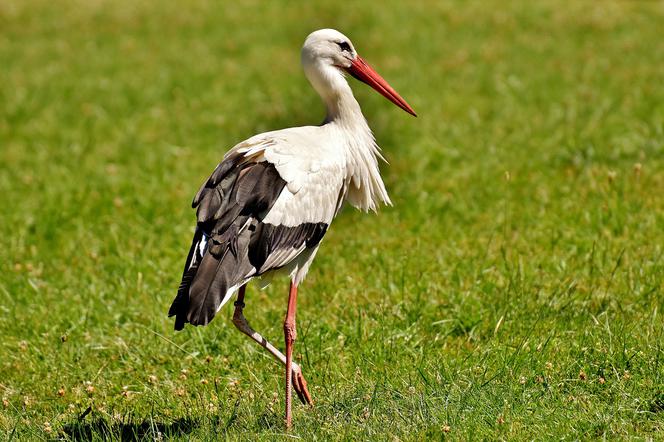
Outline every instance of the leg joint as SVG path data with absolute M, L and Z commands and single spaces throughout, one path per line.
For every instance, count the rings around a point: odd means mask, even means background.
M 284 330 L 285 338 L 289 341 L 295 341 L 297 337 L 295 321 L 286 320 L 284 323 Z
M 234 303 L 234 306 L 239 308 L 242 309 L 245 307 L 245 303 L 244 302 L 240 300 L 236 300 Z

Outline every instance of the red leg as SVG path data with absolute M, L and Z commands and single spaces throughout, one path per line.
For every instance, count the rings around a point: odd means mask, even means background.
M 246 287 L 247 284 L 243 284 L 239 289 L 237 299 L 235 303 L 233 303 L 237 306 L 235 307 L 240 306 L 244 307 L 244 302 Z
M 267 350 L 279 361 L 283 364 L 286 364 L 286 356 L 276 348 L 268 341 L 251 327 L 247 320 L 243 315 L 245 292 L 246 284 L 239 289 L 233 317 L 233 323 L 238 329 Z M 298 364 L 294 362 L 292 364 L 293 388 L 304 405 L 313 405 L 313 401 L 307 387 L 307 383 L 302 374 L 302 370 Z
M 291 281 L 286 317 L 284 323 L 284 331 L 286 351 L 286 414 L 285 418 L 286 428 L 290 428 L 292 423 L 291 406 L 291 399 L 292 395 L 291 391 L 293 378 L 292 373 L 292 360 L 293 344 L 296 339 L 296 325 L 295 321 L 297 293 L 297 286 Z

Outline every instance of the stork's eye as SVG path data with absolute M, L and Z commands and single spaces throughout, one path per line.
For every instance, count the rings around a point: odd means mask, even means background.
M 341 41 L 343 42 L 337 42 L 337 44 L 340 48 L 342 51 L 346 51 L 351 52 L 351 49 L 349 43 L 345 41 Z

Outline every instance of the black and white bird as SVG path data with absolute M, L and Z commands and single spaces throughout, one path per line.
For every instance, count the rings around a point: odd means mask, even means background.
M 357 53 L 348 37 L 333 29 L 322 29 L 312 33 L 307 37 L 301 52 L 301 60 L 305 75 L 326 104 L 327 116 L 321 125 L 290 128 L 256 135 L 234 146 L 226 155 L 197 193 L 191 205 L 197 209 L 197 225 L 178 292 L 168 316 L 175 316 L 175 330 L 181 330 L 185 324 L 207 325 L 237 291 L 233 321 L 237 328 L 261 345 L 286 366 L 286 427 L 291 426 L 291 387 L 305 405 L 313 403 L 300 367 L 292 361 L 293 343 L 296 337 L 295 318 L 297 287 L 306 275 L 326 232 L 345 201 L 363 211 L 376 210 L 380 204 L 391 204 L 379 171 L 380 150 L 345 77 L 346 73 L 369 85 L 402 109 L 415 116 L 413 109 Z M 290 288 L 284 325 L 285 355 L 252 329 L 243 315 L 245 288 L 248 282 L 256 278 L 265 286 L 277 272 L 290 277 Z

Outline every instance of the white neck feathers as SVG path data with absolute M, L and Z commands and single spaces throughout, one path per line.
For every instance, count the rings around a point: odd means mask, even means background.
M 345 148 L 346 166 L 346 181 L 348 188 L 347 198 L 349 203 L 361 210 L 376 210 L 381 203 L 392 205 L 381 177 L 378 165 L 378 159 L 384 160 L 379 148 L 346 79 L 339 69 L 331 65 L 318 62 L 304 65 L 305 74 L 326 105 L 327 113 L 324 125 L 335 133 L 336 137 L 342 141 Z

